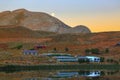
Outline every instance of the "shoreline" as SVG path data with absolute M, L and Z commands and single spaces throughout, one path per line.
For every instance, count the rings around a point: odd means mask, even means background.
M 75 70 L 73 69 L 78 70 L 76 69 L 81 70 L 120 70 L 120 64 L 71 64 L 73 65 L 68 64 L 70 65 L 66 64 L 68 65 L 62 64 L 63 65 L 56 64 L 58 65 L 54 64 L 45 64 L 43 65 L 9 65 L 1 66 L 0 68 L 0 72 L 13 72 L 26 71 L 30 71 L 34 70 L 32 71 L 37 70 Z

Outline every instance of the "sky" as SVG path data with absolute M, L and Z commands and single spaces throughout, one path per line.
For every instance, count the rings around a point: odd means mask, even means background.
M 13 10 L 23 8 L 31 11 L 44 12 L 56 17 L 68 25 L 72 27 L 79 25 L 84 25 L 91 29 L 92 32 L 96 32 L 113 31 L 120 31 L 120 0 L 0 0 L 0 12 L 8 10 Z

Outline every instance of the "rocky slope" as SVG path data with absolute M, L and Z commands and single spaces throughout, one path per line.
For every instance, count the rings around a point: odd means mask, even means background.
M 91 32 L 86 26 L 82 25 L 79 25 L 72 28 L 70 28 L 65 32 L 68 33 L 91 33 Z
M 23 9 L 17 9 L 19 10 L 9 11 L 5 11 L 0 13 L 0 26 L 4 27 L 7 26 L 22 26 L 28 28 L 32 30 L 43 31 L 55 32 L 60 33 L 89 33 L 91 32 L 87 27 L 81 26 L 73 28 L 72 28 L 69 26 L 63 23 L 63 22 L 52 16 L 51 16 L 48 14 L 41 12 L 33 12 Z

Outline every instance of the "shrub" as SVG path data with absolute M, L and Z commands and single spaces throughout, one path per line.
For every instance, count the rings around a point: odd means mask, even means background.
M 55 48 L 53 48 L 53 51 L 56 52 L 58 50 Z
M 105 53 L 109 53 L 109 48 L 106 48 L 105 51 Z
M 92 51 L 90 49 L 86 49 L 85 52 L 87 54 L 88 54 Z
M 94 48 L 90 50 L 92 51 L 91 52 L 94 54 L 99 54 L 100 50 L 98 48 Z
M 15 49 L 20 49 L 24 46 L 21 44 L 19 45 L 18 45 L 12 48 Z
M 68 52 L 70 50 L 67 48 L 65 48 L 65 51 Z
M 108 60 L 106 61 L 111 63 L 115 60 L 111 59 L 107 59 Z
M 100 57 L 100 62 L 104 62 L 105 58 L 104 60 L 104 57 Z
M 83 63 L 90 62 L 89 59 L 78 59 L 79 64 L 80 63 Z

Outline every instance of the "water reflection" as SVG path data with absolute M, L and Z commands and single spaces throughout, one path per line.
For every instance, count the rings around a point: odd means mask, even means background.
M 84 80 L 103 80 L 101 79 L 106 80 L 111 80 L 108 78 L 104 78 L 104 77 L 109 75 L 109 76 L 119 73 L 119 71 L 54 71 L 56 72 L 52 72 L 52 74 L 49 72 L 47 77 L 45 77 L 39 78 L 41 77 L 37 78 L 26 78 L 23 80 L 62 80 L 60 79 L 65 80 L 67 79 L 72 80 L 77 80 L 75 79 L 79 80 L 80 78 Z
M 78 77 L 82 76 L 85 77 L 97 77 L 101 75 L 101 71 L 59 71 L 61 72 L 57 72 L 53 77 L 64 78 L 65 76 L 65 78 Z
M 79 76 L 92 77 L 96 77 L 101 76 L 101 71 L 80 71 L 79 74 Z
M 71 72 L 67 71 L 61 71 L 63 72 L 59 72 L 53 76 L 52 77 L 65 78 L 77 77 L 79 74 L 78 72 L 74 71 L 69 71 Z
M 90 71 L 86 70 L 82 71 L 84 70 L 60 70 L 52 71 L 54 70 L 50 71 L 47 71 L 49 70 L 45 71 L 44 70 L 42 71 L 28 71 L 20 72 L 10 73 L 0 72 L 0 80 L 15 80 L 13 79 L 20 80 L 120 80 L 119 74 L 120 76 L 120 72 L 119 70 L 117 71 L 111 71 L 103 70 L 105 71 L 101 70 L 88 70 Z
M 24 78 L 26 79 L 22 79 L 25 80 L 39 80 L 39 78 Z

